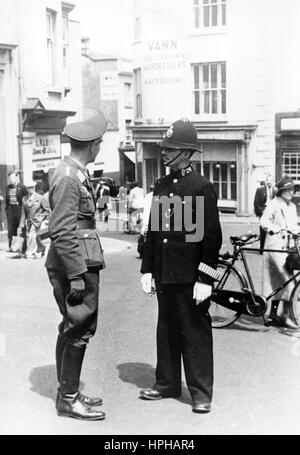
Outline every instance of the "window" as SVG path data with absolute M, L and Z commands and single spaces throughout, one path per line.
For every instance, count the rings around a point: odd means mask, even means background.
M 209 27 L 226 26 L 226 0 L 194 0 L 194 24 L 195 28 L 205 27 Z
M 235 201 L 237 198 L 237 183 L 236 162 L 224 162 L 220 163 L 210 162 L 205 162 L 204 165 L 204 176 L 213 183 L 219 199 L 226 200 L 230 200 Z
M 135 22 L 135 30 L 134 34 L 135 38 L 135 41 L 139 41 L 141 38 L 141 19 L 140 17 L 136 17 Z
M 201 63 L 192 65 L 193 69 L 193 84 L 194 88 L 193 92 L 194 102 L 194 114 L 199 115 L 207 115 L 212 114 L 216 115 L 221 114 L 226 114 L 226 62 L 219 62 L 217 63 Z
M 135 118 L 142 118 L 142 85 L 141 72 L 141 68 L 139 68 L 134 70 L 134 76 L 135 96 Z
M 132 107 L 132 84 L 127 82 L 125 82 L 124 85 L 124 101 L 125 107 Z
M 283 152 L 282 161 L 282 176 L 287 175 L 291 178 L 296 182 L 299 183 L 300 181 L 300 154 L 299 150 L 296 150 L 292 151 L 285 151 Z
M 47 43 L 48 77 L 48 81 L 47 81 L 49 86 L 54 86 L 56 81 L 55 80 L 55 43 L 56 21 L 56 13 L 47 9 L 46 15 L 47 23 Z
M 63 15 L 62 21 L 63 31 L 62 29 L 63 34 L 62 38 L 63 52 L 63 69 L 64 87 L 68 87 L 70 86 L 70 82 L 69 61 L 69 39 L 68 20 L 68 16 Z
M 126 137 L 126 144 L 132 144 L 132 132 L 130 128 L 132 124 L 132 121 L 130 119 L 126 119 L 125 121 Z
M 0 66 L 0 97 L 3 96 L 4 96 L 4 69 L 3 70 Z

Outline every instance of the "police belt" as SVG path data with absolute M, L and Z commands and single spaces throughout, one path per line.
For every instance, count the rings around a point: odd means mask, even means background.
M 77 220 L 77 229 L 96 229 L 96 222 L 95 220 L 91 220 L 83 219 L 81 220 Z

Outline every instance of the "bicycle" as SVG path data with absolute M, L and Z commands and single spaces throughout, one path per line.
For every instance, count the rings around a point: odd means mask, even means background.
M 256 293 L 251 274 L 246 257 L 245 252 L 273 252 L 290 253 L 290 240 L 293 239 L 295 244 L 294 251 L 300 261 L 299 242 L 300 234 L 293 234 L 291 231 L 285 230 L 288 235 L 288 243 L 287 248 L 283 250 L 252 248 L 248 246 L 259 240 L 259 236 L 255 234 L 248 234 L 240 236 L 231 236 L 230 240 L 233 246 L 233 251 L 231 255 L 228 251 L 220 255 L 217 269 L 219 272 L 219 279 L 213 286 L 213 290 L 210 299 L 211 302 L 209 311 L 211 316 L 213 328 L 221 328 L 229 326 L 237 320 L 243 314 L 254 317 L 262 317 L 265 325 L 270 325 L 265 320 L 264 315 L 267 309 L 267 302 L 290 283 L 295 280 L 295 285 L 290 297 L 289 304 L 290 315 L 293 321 L 300 327 L 300 281 L 296 281 L 300 274 L 300 270 L 296 273 L 289 279 L 283 283 L 270 294 L 266 298 Z M 246 274 L 246 276 L 234 266 L 238 259 L 242 261 Z

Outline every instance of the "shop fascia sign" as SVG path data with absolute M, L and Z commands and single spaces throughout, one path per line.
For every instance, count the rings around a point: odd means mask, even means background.
M 116 71 L 104 71 L 100 73 L 100 96 L 102 101 L 105 100 L 117 100 L 118 98 L 118 76 Z
M 32 152 L 32 163 L 33 171 L 42 170 L 46 173 L 51 169 L 56 167 L 59 163 L 61 159 L 61 152 L 60 135 L 37 135 L 34 142 Z
M 144 43 L 144 54 L 143 67 L 144 81 L 145 85 L 167 85 L 181 83 L 184 77 L 184 72 L 186 68 L 186 61 L 183 38 L 177 37 L 173 37 L 160 37 L 146 40 Z
M 287 130 L 300 130 L 300 117 L 296 118 L 282 118 L 281 121 L 281 129 L 282 131 Z

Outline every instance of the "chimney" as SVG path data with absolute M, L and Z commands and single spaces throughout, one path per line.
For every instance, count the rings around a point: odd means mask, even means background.
M 84 54 L 88 54 L 89 52 L 89 46 L 90 38 L 87 36 L 85 36 L 81 38 L 81 53 Z

